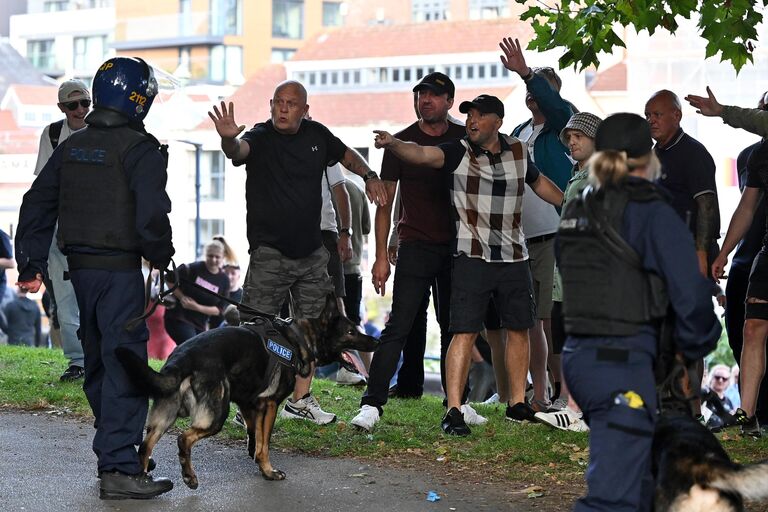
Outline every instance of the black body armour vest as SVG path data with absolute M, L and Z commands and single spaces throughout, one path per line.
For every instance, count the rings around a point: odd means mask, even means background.
M 663 318 L 667 312 L 668 299 L 664 284 L 660 277 L 643 269 L 640 257 L 619 234 L 627 201 L 649 201 L 663 198 L 651 182 L 627 181 L 619 187 L 607 187 L 596 191 L 589 187 L 568 204 L 562 216 L 558 233 L 559 265 L 563 283 L 563 313 L 566 334 L 581 336 L 630 336 L 638 333 L 641 327 Z
M 151 140 L 143 134 L 127 127 L 107 128 L 89 126 L 84 130 L 74 133 L 64 143 L 64 153 L 60 180 L 58 245 L 62 249 L 66 246 L 80 245 L 100 249 L 109 249 L 141 253 L 140 243 L 136 230 L 136 205 L 126 177 L 122 162 L 130 149 L 142 141 Z

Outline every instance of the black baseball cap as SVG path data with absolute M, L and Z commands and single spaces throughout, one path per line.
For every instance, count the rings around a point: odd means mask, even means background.
M 455 93 L 455 85 L 448 76 L 440 72 L 433 72 L 424 76 L 418 84 L 413 88 L 413 92 L 417 92 L 422 89 L 429 89 L 438 94 L 446 94 L 447 92 L 449 98 L 453 98 Z
M 653 146 L 649 125 L 646 119 L 636 114 L 630 113 L 618 113 L 608 117 L 598 126 L 595 137 L 595 151 L 610 150 L 623 151 L 631 158 L 637 158 L 647 155 L 651 150 Z
M 460 112 L 466 114 L 470 108 L 474 108 L 483 113 L 494 113 L 500 118 L 504 118 L 504 106 L 501 100 L 495 96 L 487 95 L 481 95 L 470 101 L 465 101 L 460 104 L 459 109 Z

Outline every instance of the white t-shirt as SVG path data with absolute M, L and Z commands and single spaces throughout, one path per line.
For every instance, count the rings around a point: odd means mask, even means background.
M 522 199 L 522 228 L 524 236 L 528 238 L 555 233 L 558 229 L 560 217 L 555 207 L 538 197 L 526 183 L 526 189 Z M 534 143 L 544 127 L 544 122 L 535 126 L 532 121 L 522 129 L 517 138 L 526 143 L 531 160 L 535 163 L 534 150 Z
M 331 190 L 338 185 L 344 186 L 345 180 L 340 164 L 337 163 L 333 166 L 328 167 L 325 174 L 322 179 L 322 202 L 321 221 L 320 226 L 322 231 L 332 231 L 338 233 L 336 218 L 336 214 L 331 196 Z
M 39 146 L 38 156 L 35 168 L 34 175 L 38 175 L 50 158 L 55 148 L 51 147 L 49 133 L 50 125 L 46 126 L 41 134 Z M 59 138 L 59 145 L 70 136 L 74 131 L 70 129 L 66 120 L 64 120 Z

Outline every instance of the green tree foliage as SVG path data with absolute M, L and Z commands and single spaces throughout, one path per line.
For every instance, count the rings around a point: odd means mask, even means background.
M 543 51 L 558 48 L 565 50 L 559 61 L 560 68 L 572 67 L 582 69 L 591 66 L 599 67 L 599 54 L 603 52 L 610 53 L 616 47 L 625 47 L 625 42 L 614 32 L 614 26 L 633 27 L 638 33 L 645 30 L 652 36 L 659 28 L 675 34 L 680 18 L 690 19 L 693 14 L 699 17 L 698 26 L 701 36 L 706 42 L 706 58 L 719 54 L 721 61 L 729 61 L 737 72 L 748 62 L 752 62 L 758 35 L 755 27 L 763 20 L 762 10 L 768 5 L 768 0 L 538 0 L 534 5 L 528 0 L 515 0 L 521 4 L 530 4 L 520 19 L 531 20 L 535 35 L 527 48 Z

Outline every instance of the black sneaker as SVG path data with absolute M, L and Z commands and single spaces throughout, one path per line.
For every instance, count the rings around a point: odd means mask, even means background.
M 744 435 L 750 436 L 754 438 L 761 438 L 762 434 L 760 426 L 756 416 L 749 417 L 747 422 L 741 425 L 741 434 Z
M 733 414 L 730 418 L 725 418 L 723 424 L 723 428 L 738 427 L 749 425 L 752 421 L 756 421 L 754 416 L 750 417 L 743 409 L 739 408 Z
M 468 436 L 471 432 L 464 419 L 463 415 L 459 409 L 454 407 L 447 412 L 441 423 L 441 428 L 446 434 L 460 436 Z
M 114 471 L 105 471 L 101 473 L 100 491 L 99 498 L 106 500 L 131 499 L 149 499 L 169 491 L 173 488 L 173 482 L 166 478 L 155 478 L 148 474 L 142 473 L 135 475 L 129 475 Z
M 507 405 L 505 416 L 507 420 L 519 422 L 526 422 L 524 421 L 532 422 L 536 421 L 535 416 L 535 412 L 527 403 L 519 402 L 512 406 Z
M 84 368 L 76 365 L 70 365 L 64 373 L 60 377 L 60 381 L 69 382 L 77 380 L 84 377 Z

